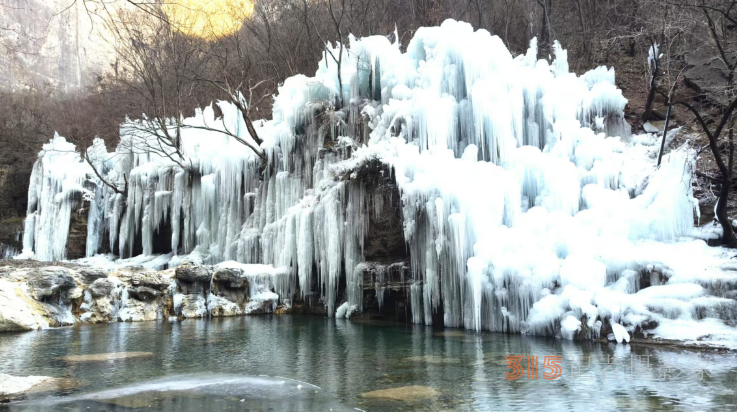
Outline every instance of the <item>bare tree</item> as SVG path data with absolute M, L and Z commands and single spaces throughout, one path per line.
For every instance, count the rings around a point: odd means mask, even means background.
M 722 242 L 729 247 L 737 248 L 737 241 L 732 224 L 727 213 L 727 208 L 732 182 L 733 165 L 734 155 L 734 121 L 733 117 L 737 108 L 737 96 L 723 111 L 715 129 L 710 128 L 700 112 L 692 105 L 684 101 L 678 101 L 671 103 L 674 105 L 682 105 L 692 112 L 695 116 L 702 130 L 707 136 L 709 143 L 709 147 L 719 169 L 721 176 L 720 182 L 721 186 L 719 193 L 719 198 L 716 209 L 716 215 L 723 230 Z M 720 140 L 726 133 L 727 126 L 729 128 L 726 161 L 722 152 L 722 145 Z
M 707 53 L 714 49 L 714 61 L 724 66 L 725 80 L 722 84 L 717 84 L 703 88 L 695 101 L 673 100 L 673 93 L 680 74 L 676 77 L 669 93 L 657 91 L 665 96 L 669 114 L 673 106 L 682 106 L 692 113 L 699 127 L 708 140 L 708 146 L 719 170 L 720 178 L 715 180 L 720 184 L 718 201 L 716 207 L 716 216 L 723 230 L 722 242 L 729 247 L 737 247 L 737 237 L 728 214 L 728 204 L 731 191 L 734 160 L 734 130 L 737 113 L 737 89 L 735 81 L 735 71 L 737 67 L 737 28 L 734 24 L 737 17 L 737 0 L 697 0 L 692 2 L 677 3 L 681 8 L 691 12 L 689 17 L 697 20 L 703 29 L 703 34 L 695 31 L 696 37 L 687 45 L 695 52 Z
M 541 21 L 541 26 L 539 44 L 539 54 L 544 58 L 552 52 L 552 47 L 554 36 L 550 21 L 550 17 L 552 10 L 552 0 L 536 0 L 536 1 L 542 12 Z

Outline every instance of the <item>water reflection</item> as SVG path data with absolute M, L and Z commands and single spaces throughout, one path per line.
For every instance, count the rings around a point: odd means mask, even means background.
M 289 378 L 317 385 L 332 399 L 348 407 L 369 410 L 577 410 L 595 407 L 597 411 L 642 410 L 737 410 L 737 360 L 734 354 L 710 354 L 651 346 L 605 345 L 490 333 L 474 334 L 459 330 L 434 330 L 430 327 L 377 324 L 297 316 L 267 316 L 160 323 L 90 325 L 13 335 L 0 335 L 0 373 L 15 375 L 46 375 L 76 379 L 79 385 L 73 392 L 53 395 L 78 396 L 179 374 L 226 373 L 252 377 L 262 375 Z M 66 363 L 61 357 L 113 352 L 153 352 L 155 357 Z M 240 407 L 222 394 L 204 393 L 184 403 L 216 402 L 225 410 Z M 543 380 L 545 356 L 561 356 L 562 376 L 554 380 Z M 525 373 L 517 380 L 507 380 L 509 355 L 522 356 Z M 182 399 L 166 395 L 168 401 L 156 403 L 153 410 L 174 410 Z M 538 380 L 528 379 L 528 356 L 536 356 L 538 361 Z M 22 405 L 9 405 L 9 410 L 20 410 Z M 292 410 L 300 410 L 300 404 L 295 402 Z M 400 390 L 386 392 L 375 392 L 395 388 Z M 277 410 L 291 410 L 281 405 Z

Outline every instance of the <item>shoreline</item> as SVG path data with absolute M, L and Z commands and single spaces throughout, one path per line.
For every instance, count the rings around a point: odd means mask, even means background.
M 257 278 L 231 267 L 203 266 L 186 263 L 177 268 L 155 271 L 136 266 L 107 271 L 71 262 L 44 262 L 29 260 L 0 260 L 0 295 L 5 301 L 0 306 L 0 333 L 7 333 L 70 327 L 87 324 L 157 321 L 164 322 L 239 316 L 252 316 L 272 314 L 278 316 L 297 315 L 330 318 L 323 304 L 292 291 L 295 300 L 284 298 L 269 283 L 259 284 Z M 352 322 L 402 326 L 414 324 L 406 309 L 399 311 L 408 298 L 405 284 L 394 285 L 394 300 L 404 293 L 404 302 L 399 301 L 395 307 L 376 308 L 376 302 L 367 302 L 361 312 L 350 311 L 343 316 Z M 710 342 L 644 337 L 653 334 L 637 329 L 630 331 L 628 345 L 673 348 L 691 351 L 722 353 L 737 353 L 737 349 Z M 582 343 L 587 342 L 611 343 L 610 329 L 602 328 L 599 336 L 581 333 L 568 340 L 561 337 L 510 332 L 483 330 L 477 332 L 463 328 L 440 326 L 434 320 L 433 331 L 463 333 L 470 336 L 491 333 L 542 337 Z M 363 288 L 366 295 L 374 293 L 374 288 Z

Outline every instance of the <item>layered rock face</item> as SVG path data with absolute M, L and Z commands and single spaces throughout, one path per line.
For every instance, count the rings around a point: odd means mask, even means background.
M 74 269 L 52 266 L 34 269 L 4 267 L 0 269 L 0 331 L 5 332 L 34 330 L 44 328 L 71 325 L 79 322 L 90 323 L 157 320 L 172 317 L 184 318 L 270 312 L 276 308 L 276 302 L 258 302 L 258 310 L 247 310 L 247 306 L 254 303 L 245 297 L 249 288 L 249 281 L 234 270 L 233 277 L 238 279 L 229 284 L 233 292 L 219 296 L 212 296 L 213 267 L 183 265 L 176 269 L 156 272 L 137 267 L 108 272 L 97 269 L 83 268 Z
M 288 273 L 263 265 L 243 265 L 227 262 L 223 265 L 209 266 L 186 262 L 175 269 L 156 271 L 136 267 L 107 271 L 93 268 L 52 266 L 36 268 L 14 267 L 0 267 L 0 332 L 19 332 L 84 323 L 101 323 L 123 321 L 143 321 L 211 317 L 290 312 L 325 314 L 324 305 L 296 296 L 292 299 L 279 295 L 275 293 L 282 278 L 288 277 Z M 405 262 L 386 265 L 373 263 L 361 265 L 366 301 L 363 316 L 409 321 L 407 294 L 408 267 Z M 319 295 L 318 290 L 306 291 L 305 296 Z

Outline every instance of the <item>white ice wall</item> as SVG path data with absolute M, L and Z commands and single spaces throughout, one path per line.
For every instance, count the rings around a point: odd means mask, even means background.
M 280 281 L 279 291 L 288 297 L 300 290 L 304 294 L 316 275 L 331 315 L 335 309 L 340 275 L 346 276 L 348 306 L 362 307 L 361 271 L 355 269 L 363 260 L 363 242 L 374 203 L 353 173 L 372 159 L 391 166 L 402 196 L 405 239 L 412 259 L 412 311 L 414 322 L 432 323 L 432 313 L 442 309 L 445 325 L 571 337 L 582 326 L 574 321 L 586 314 L 589 330 L 598 331 L 604 321 L 631 329 L 648 319 L 672 321 L 637 294 L 635 274 L 657 272 L 676 279 L 689 265 L 671 252 L 690 247 L 705 267 L 715 268 L 721 261 L 697 243 L 679 242 L 692 231 L 695 205 L 690 185 L 694 154 L 686 149 L 671 152 L 657 171 L 654 164 L 656 140 L 648 136 L 631 137 L 622 112 L 627 102 L 614 84 L 614 70 L 601 67 L 579 76 L 569 72 L 564 49 L 556 44 L 554 61 L 537 60 L 535 40 L 526 54 L 513 57 L 498 37 L 451 19 L 439 26 L 419 29 L 404 53 L 384 37 L 352 38 L 341 65 L 345 108 L 340 107 L 337 65 L 327 53 L 313 78 L 300 75 L 286 80 L 275 98 L 273 120 L 256 123 L 269 162 L 264 168 L 251 150 L 222 133 L 201 130 L 201 126 L 230 131 L 253 143 L 234 106 L 220 102 L 223 119 L 215 119 L 211 107 L 186 120 L 182 141 L 183 159 L 140 149 L 151 143 L 145 120 L 122 125 L 122 141 L 114 153 L 91 147 L 110 181 L 129 182 L 125 198 L 98 183 L 90 218 L 89 254 L 96 253 L 104 228 L 113 234 L 110 244 L 121 257 L 131 257 L 136 240 L 151 255 L 156 231 L 168 221 L 172 228 L 173 265 L 190 255 L 207 264 L 230 260 L 287 268 L 289 281 Z M 62 226 L 66 211 L 54 209 L 60 182 L 79 177 L 50 177 L 53 165 L 73 159 L 41 157 L 29 193 L 29 225 L 35 235 L 25 241 L 40 259 L 61 258 L 48 244 L 61 245 L 63 231 L 52 233 L 45 222 L 51 209 Z M 359 118 L 368 124 L 370 136 L 355 135 Z M 333 149 L 318 154 L 328 140 Z M 42 185 L 41 173 L 51 182 Z

